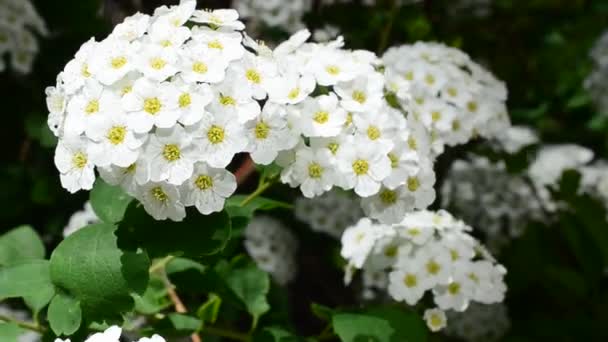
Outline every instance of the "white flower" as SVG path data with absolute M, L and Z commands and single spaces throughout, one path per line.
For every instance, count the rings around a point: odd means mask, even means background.
M 379 191 L 382 181 L 390 172 L 390 159 L 384 154 L 374 145 L 357 142 L 354 146 L 342 146 L 340 155 L 338 161 L 338 168 L 342 175 L 343 184 L 340 185 L 347 189 L 353 188 L 358 195 L 362 197 L 367 197 L 375 194 Z
M 84 342 L 119 342 L 122 331 L 121 327 L 115 326 L 111 326 L 103 332 L 99 332 L 92 335 L 87 338 Z
M 180 117 L 179 104 L 179 94 L 176 88 L 169 83 L 154 83 L 142 78 L 135 82 L 132 91 L 125 95 L 122 99 L 122 106 L 128 112 L 129 126 L 137 133 L 144 133 L 148 132 L 155 126 L 162 128 L 172 128 Z
M 278 73 L 276 63 L 271 59 L 266 57 L 253 55 L 252 53 L 246 52 L 240 63 L 231 65 L 232 72 L 236 74 L 238 79 L 249 87 L 252 95 L 255 99 L 261 100 L 266 98 L 269 79 L 270 80 L 277 77 Z
M 98 43 L 92 37 L 89 41 L 82 45 L 78 52 L 76 54 L 74 59 L 67 63 L 62 74 L 62 77 L 64 81 L 66 93 L 72 95 L 83 86 L 87 80 L 91 79 L 92 75 L 89 69 L 89 59 L 94 53 Z
M 292 167 L 294 168 L 293 175 L 295 184 L 299 184 L 303 195 L 309 198 L 318 196 L 332 188 L 336 181 L 336 175 L 333 163 L 331 161 L 330 152 L 326 150 L 315 150 L 308 148 L 297 149 L 295 162 Z
M 420 161 L 419 154 L 411 148 L 407 141 L 399 140 L 394 142 L 394 147 L 387 155 L 391 163 L 391 172 L 383 181 L 384 186 L 390 189 L 394 189 L 406 183 L 408 177 L 416 175 L 420 168 Z
M 183 45 L 185 41 L 191 37 L 191 32 L 189 28 L 180 26 L 175 26 L 167 21 L 165 20 L 158 20 L 150 27 L 148 37 L 149 41 L 162 48 L 167 50 L 174 51 Z
M 228 63 L 221 54 L 202 45 L 196 44 L 188 43 L 184 49 L 179 52 L 179 65 L 180 75 L 188 82 L 197 82 L 218 83 L 224 80 Z
M 195 26 L 192 30 L 193 39 L 199 43 L 203 44 L 208 48 L 215 51 L 221 55 L 224 60 L 231 61 L 237 60 L 243 57 L 245 50 L 241 44 L 242 40 L 242 35 L 238 32 L 226 32 L 216 31 L 207 27 Z
M 404 301 L 410 305 L 415 305 L 422 297 L 428 288 L 427 288 L 424 276 L 421 270 L 421 265 L 412 264 L 406 271 L 401 269 L 393 271 L 389 274 L 389 279 L 388 292 L 392 298 L 398 301 Z
M 225 199 L 233 194 L 237 186 L 236 179 L 233 174 L 224 169 L 218 169 L 212 168 L 201 162 L 195 165 L 192 177 L 184 184 L 182 193 L 184 205 L 189 206 L 194 205 L 203 215 L 207 215 L 213 212 L 217 212 L 223 210 Z
M 449 284 L 437 287 L 433 290 L 434 294 L 434 300 L 438 307 L 443 310 L 452 309 L 456 311 L 464 311 L 468 306 L 472 292 L 472 288 L 466 274 L 467 271 L 466 266 L 454 266 L 454 272 L 451 280 Z
M 145 210 L 156 220 L 164 220 L 168 218 L 174 221 L 181 221 L 185 218 L 186 214 L 184 205 L 180 202 L 180 192 L 176 186 L 166 183 L 162 183 L 148 182 L 140 188 L 135 196 L 143 205 Z
M 425 209 L 434 202 L 436 196 L 434 187 L 435 181 L 435 174 L 429 162 L 425 161 L 419 166 L 421 166 L 417 174 L 406 178 L 405 185 L 406 189 L 415 200 L 415 207 L 419 209 Z
M 150 16 L 140 13 L 136 13 L 135 15 L 126 18 L 123 22 L 116 25 L 110 37 L 125 40 L 130 42 L 135 40 L 139 38 L 144 35 L 147 30 L 150 20 Z
M 194 138 L 199 150 L 199 160 L 204 161 L 212 167 L 221 168 L 225 167 L 229 164 L 236 153 L 243 151 L 247 144 L 246 136 L 242 126 L 238 121 L 236 117 L 227 112 L 217 111 L 210 110 L 215 114 L 206 114 L 198 124 L 188 128 Z
M 257 117 L 261 111 L 260 105 L 252 97 L 251 91 L 240 83 L 234 78 L 226 78 L 221 84 L 217 85 L 214 89 L 213 107 L 212 111 L 215 113 L 220 111 L 224 113 L 234 115 L 238 120 L 238 122 L 242 124 Z
M 67 97 L 64 90 L 60 79 L 58 78 L 58 87 L 48 87 L 45 89 L 47 109 L 50 111 L 47 123 L 49 127 L 55 136 L 59 136 L 63 133 L 63 129 L 65 117 L 66 105 L 66 101 Z
M 316 86 L 314 78 L 310 75 L 303 75 L 301 76 L 295 73 L 290 73 L 270 80 L 267 86 L 269 95 L 269 101 L 281 104 L 294 104 L 302 102 L 305 99 L 313 92 Z
M 371 220 L 367 218 L 362 218 L 357 224 L 346 229 L 342 236 L 341 241 L 342 245 L 341 256 L 348 260 L 350 264 L 357 268 L 361 268 L 365 262 L 368 256 L 371 252 L 377 239 L 381 238 L 383 235 L 384 226 L 373 225 Z
M 178 72 L 177 65 L 177 52 L 173 49 L 163 48 L 162 46 L 156 45 L 146 45 L 138 53 L 138 57 L 136 62 L 136 66 L 138 70 L 151 80 L 158 81 L 164 81 L 169 77 L 174 75 Z
M 178 95 L 177 99 L 178 105 L 178 109 L 181 113 L 179 120 L 179 122 L 187 126 L 192 125 L 198 122 L 203 118 L 205 111 L 205 107 L 211 102 L 213 94 L 210 87 L 206 84 L 188 83 L 178 78 L 179 79 L 174 80 L 173 85 L 178 91 Z
M 57 168 L 60 172 L 60 178 L 62 186 L 70 192 L 73 193 L 81 189 L 86 190 L 91 190 L 95 179 L 94 166 L 90 159 L 90 146 L 88 140 L 82 137 L 64 137 L 58 144 L 55 153 L 54 161 Z
M 69 220 L 67 225 L 63 228 L 63 237 L 65 238 L 73 233 L 86 226 L 89 225 L 100 222 L 100 220 L 93 210 L 91 203 L 87 201 L 84 206 L 83 210 L 74 212 Z
M 165 339 L 162 337 L 156 334 L 155 334 L 151 337 L 144 337 L 140 338 L 137 342 L 165 342 Z
M 444 311 L 439 309 L 435 308 L 433 309 L 429 309 L 425 310 L 424 315 L 424 319 L 428 327 L 431 331 L 435 332 L 439 331 L 443 329 L 447 326 L 447 319 Z
M 384 78 L 382 74 L 376 72 L 368 74 L 361 75 L 349 82 L 339 83 L 335 86 L 336 93 L 340 96 L 342 107 L 351 112 L 360 112 L 373 111 L 382 106 L 384 99 Z
M 260 116 L 254 120 L 250 121 L 245 124 L 245 128 L 249 143 L 246 150 L 250 152 L 252 159 L 257 163 L 267 165 L 273 162 L 276 158 L 279 151 L 291 149 L 298 143 L 297 139 L 289 128 L 284 107 L 275 104 L 269 103 L 264 108 Z
M 318 84 L 325 86 L 335 85 L 339 82 L 347 82 L 353 80 L 357 75 L 356 66 L 348 55 L 340 53 L 337 51 L 332 49 L 328 49 L 320 52 L 319 55 L 314 57 L 309 66 L 316 79 Z
M 107 120 L 107 114 L 114 112 L 121 112 L 119 97 L 109 89 L 105 89 L 101 84 L 91 80 L 87 82 L 81 94 L 75 96 L 70 100 L 68 104 L 64 130 L 66 135 L 78 135 L 85 131 L 87 136 L 92 137 L 95 133 L 93 127 Z
M 347 118 L 347 112 L 338 106 L 338 99 L 334 93 L 327 95 L 323 95 L 316 98 L 308 98 L 298 107 L 299 119 L 299 126 L 303 134 L 309 137 L 328 137 L 337 136 L 342 130 Z
M 91 58 L 89 64 L 89 69 L 96 79 L 106 85 L 111 85 L 122 78 L 128 73 L 135 68 L 136 48 L 126 40 L 114 40 L 108 39 L 98 44 L 94 54 Z
M 172 26 L 177 27 L 184 25 L 190 18 L 193 14 L 195 10 L 196 6 L 196 0 L 181 0 L 179 5 L 168 8 L 164 6 L 156 9 L 154 13 L 155 16 L 161 16 L 157 19 L 160 21 L 165 21 L 171 24 Z
M 192 143 L 192 137 L 186 133 L 181 126 L 177 125 L 170 129 L 157 129 L 155 134 L 151 136 L 149 142 L 146 147 L 146 157 L 150 162 L 150 170 L 151 180 L 155 182 L 166 181 L 170 184 L 179 185 L 183 183 L 186 179 L 190 178 L 193 172 L 193 164 L 197 159 L 195 146 Z
M 104 167 L 97 168 L 101 178 L 109 184 L 111 185 L 120 186 L 127 193 L 134 196 L 140 186 L 150 181 L 150 170 L 149 161 L 142 156 L 137 161 L 125 168 L 116 166 Z
M 389 110 L 388 106 L 385 106 L 372 113 L 354 114 L 353 121 L 357 130 L 356 138 L 369 144 L 376 145 L 379 150 L 388 153 L 394 147 L 393 138 L 406 129 L 406 122 L 400 113 Z
M 106 118 L 102 121 L 91 123 L 90 127 L 92 128 L 91 139 L 96 142 L 91 145 L 90 154 L 91 152 L 91 160 L 98 166 L 105 166 L 114 165 L 122 167 L 128 167 L 136 161 L 140 152 L 140 148 L 144 142 L 142 137 L 136 135 L 129 129 L 126 115 L 121 112 L 106 113 Z
M 375 195 L 362 199 L 361 205 L 365 213 L 372 218 L 378 219 L 380 222 L 389 224 L 401 222 L 408 211 L 413 210 L 415 201 L 413 197 L 409 195 L 403 186 L 393 189 L 383 188 Z
M 242 30 L 246 27 L 242 22 L 238 20 L 239 16 L 238 12 L 233 9 L 220 9 L 211 11 L 203 10 L 199 10 L 195 12 L 191 20 L 195 22 L 208 24 L 213 28 L 220 28 L 223 30 L 234 30 L 238 31 Z

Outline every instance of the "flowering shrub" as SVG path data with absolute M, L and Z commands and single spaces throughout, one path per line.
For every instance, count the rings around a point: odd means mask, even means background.
M 571 118 L 601 104 L 597 72 L 581 87 L 588 70 L 560 70 L 568 81 L 546 87 L 550 97 L 534 81 L 547 62 L 514 63 L 509 49 L 493 43 L 478 51 L 488 37 L 478 32 L 461 40 L 458 21 L 465 17 L 489 33 L 511 5 L 505 2 L 460 1 L 445 8 L 427 1 L 233 1 L 234 9 L 198 9 L 196 0 L 154 8 L 141 2 L 104 1 L 101 10 L 93 0 L 79 0 L 78 5 L 55 6 L 36 2 L 52 30 L 33 75 L 7 75 L 18 85 L 5 96 L 11 109 L 23 114 L 27 138 L 19 147 L 19 162 L 32 167 L 2 169 L 3 189 L 15 204 L 9 205 L 15 218 L 27 211 L 33 226 L 21 225 L 0 236 L 0 341 L 164 342 L 169 341 L 418 341 L 452 339 L 471 341 L 568 339 L 573 331 L 594 331 L 601 324 L 608 239 L 608 164 L 598 144 L 604 123 L 600 113 L 584 125 L 592 134 L 577 137 Z M 46 35 L 43 23 L 26 14 L 16 25 L 0 26 L 13 39 L 24 26 Z M 15 13 L 35 13 L 32 6 L 0 0 Z M 115 25 L 104 33 L 92 15 L 110 17 Z M 558 45 L 565 31 L 556 30 L 542 42 Z M 602 66 L 601 39 L 591 54 L 598 69 Z M 515 64 L 527 71 L 519 82 L 507 68 Z M 32 92 L 32 104 L 11 95 L 21 90 Z M 36 104 L 45 100 L 49 112 L 42 123 Z M 40 211 L 18 205 L 25 193 Z M 524 25 L 516 20 L 505 27 L 504 37 Z M 36 151 L 40 146 L 54 147 L 54 159 Z M 51 178 L 44 176 L 45 156 L 54 165 Z M 78 33 L 66 30 L 72 21 L 84 29 Z M 509 79 L 509 107 L 507 111 L 507 85 L 499 79 Z M 539 44 L 522 40 L 519 49 Z M 69 9 L 86 15 L 63 15 Z M 553 314 L 571 315 L 562 322 Z M 121 18 L 138 8 L 146 11 Z M 56 83 L 42 92 L 40 84 Z M 595 331 L 583 339 L 596 341 Z M 45 55 L 47 44 L 57 50 Z M 29 187 L 14 175 L 26 177 Z

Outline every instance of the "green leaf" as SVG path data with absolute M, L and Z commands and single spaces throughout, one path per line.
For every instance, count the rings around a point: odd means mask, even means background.
M 18 342 L 18 337 L 25 332 L 24 330 L 14 323 L 8 323 L 0 322 L 0 341 L 5 342 Z
M 244 217 L 251 218 L 256 211 L 267 211 L 279 208 L 289 209 L 294 207 L 290 204 L 262 197 L 256 197 L 245 206 L 241 206 L 241 204 L 247 197 L 247 195 L 234 195 L 226 201 L 225 209 L 229 213 L 231 217 Z
M 194 317 L 182 314 L 174 313 L 170 313 L 163 319 L 157 323 L 154 327 L 154 332 L 162 336 L 187 336 L 199 330 L 201 326 L 201 321 Z
M 43 242 L 31 226 L 20 226 L 8 232 L 0 237 L 0 266 L 12 265 L 32 260 L 44 259 L 45 255 L 45 248 Z
M 71 235 L 56 248 L 51 257 L 51 279 L 55 285 L 65 290 L 80 302 L 84 319 L 88 321 L 117 320 L 121 318 L 120 314 L 133 308 L 134 302 L 131 296 L 133 292 L 140 294 L 144 292 L 147 286 L 149 276 L 148 271 L 150 264 L 148 257 L 144 253 L 124 252 L 117 247 L 117 239 L 115 235 L 116 227 L 109 224 L 96 224 L 85 227 Z
M 267 327 L 263 329 L 259 332 L 254 335 L 253 340 L 255 342 L 291 342 L 298 341 L 302 340 L 288 331 L 280 327 L 276 327 Z
M 54 290 L 49 271 L 49 262 L 45 260 L 35 260 L 20 264 L 0 268 L 0 299 L 33 296 L 42 291 L 47 293 Z
M 213 324 L 216 322 L 222 302 L 221 297 L 213 293 L 210 293 L 206 302 L 201 305 L 197 312 L 197 316 L 201 319 L 203 323 L 209 322 Z
M 390 308 L 384 308 L 382 309 L 370 310 L 364 313 L 338 313 L 333 315 L 332 320 L 335 333 L 339 336 L 341 341 L 348 342 L 370 341 L 387 342 L 421 342 L 426 341 L 427 335 L 426 327 L 419 316 L 413 313 Z
M 47 317 L 51 328 L 56 335 L 71 335 L 77 331 L 80 326 L 82 318 L 82 314 L 79 302 L 74 298 L 62 293 L 58 293 L 52 300 L 47 311 Z
M 133 295 L 135 302 L 135 310 L 140 313 L 147 315 L 155 314 L 172 305 L 171 301 L 167 297 L 167 290 L 163 281 L 157 277 L 155 278 L 150 278 L 147 290 L 141 296 L 137 294 Z
M 39 292 L 23 297 L 24 301 L 28 307 L 32 310 L 33 314 L 36 315 L 49 303 L 55 294 L 55 287 L 45 287 L 41 288 Z M 50 281 L 50 274 L 49 279 Z
M 94 211 L 103 222 L 110 223 L 119 223 L 123 218 L 128 206 L 132 202 L 133 198 L 127 194 L 118 186 L 112 186 L 104 182 L 101 178 L 97 178 L 93 188 L 90 193 L 90 201 Z
M 270 282 L 268 274 L 258 268 L 254 265 L 250 265 L 243 268 L 232 269 L 225 276 L 225 280 L 228 285 L 245 306 L 248 312 L 252 315 L 253 319 L 252 326 L 256 328 L 259 317 L 270 309 L 266 297 L 270 289 Z
M 223 250 L 231 236 L 231 224 L 230 217 L 224 211 L 207 215 L 202 215 L 195 210 L 188 213 L 187 217 L 183 222 L 163 221 L 157 221 L 147 214 L 143 208 L 132 202 L 125 215 L 124 219 L 119 225 L 117 233 L 120 248 L 131 250 L 142 248 L 153 258 L 171 255 L 198 258 L 215 254 Z
M 328 307 L 315 303 L 311 303 L 310 308 L 312 313 L 318 318 L 322 320 L 327 322 L 331 321 L 334 310 Z

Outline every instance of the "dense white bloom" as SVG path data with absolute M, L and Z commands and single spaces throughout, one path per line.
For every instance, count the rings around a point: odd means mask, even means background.
M 278 284 L 285 285 L 294 279 L 296 272 L 296 263 L 297 241 L 295 236 L 279 221 L 273 218 L 264 216 L 261 216 L 252 218 L 245 230 L 245 240 L 244 244 L 247 251 L 259 268 L 269 273 Z
M 493 261 L 489 255 L 475 253 L 483 247 L 466 232 L 472 229 L 445 211 L 434 212 L 424 211 L 407 214 L 401 222 L 393 225 L 376 224 L 366 218 L 360 220 L 358 224 L 347 228 L 342 237 L 342 256 L 348 260 L 347 275 L 350 268 L 363 269 L 364 279 L 371 277 L 378 278 L 378 273 L 388 274 L 388 282 L 365 282 L 368 290 L 374 289 L 387 291 L 392 298 L 398 301 L 404 301 L 410 305 L 416 305 L 427 291 L 433 292 L 434 301 L 441 310 L 465 311 L 470 302 L 494 303 L 503 301 L 506 288 L 504 281 L 505 269 Z M 444 324 L 433 324 L 437 330 Z M 425 319 L 429 320 L 430 312 Z
M 23 74 L 27 74 L 31 72 L 35 58 L 39 50 L 38 35 L 43 36 L 49 35 L 45 23 L 29 0 L 4 0 L 0 2 L 0 72 L 5 71 L 6 65 L 3 58 L 7 55 L 11 61 L 11 66 L 13 70 Z
M 100 220 L 93 210 L 91 203 L 87 201 L 84 205 L 83 210 L 77 211 L 73 213 L 69 220 L 67 225 L 63 228 L 63 237 L 65 238 L 75 232 L 88 225 L 100 222 Z

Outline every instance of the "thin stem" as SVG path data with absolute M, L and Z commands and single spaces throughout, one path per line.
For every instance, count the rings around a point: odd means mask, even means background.
M 46 329 L 43 327 L 35 323 L 28 322 L 22 321 L 3 315 L 0 314 L 0 321 L 14 323 L 20 327 L 26 329 L 40 333 L 44 333 Z
M 253 200 L 260 195 L 266 190 L 273 184 L 273 181 L 268 181 L 270 182 L 261 183 L 255 191 L 242 201 L 240 205 L 242 206 L 246 206 L 248 204 Z
M 205 334 L 229 338 L 233 340 L 246 342 L 250 341 L 249 335 L 242 333 L 232 331 L 217 327 L 205 326 L 201 332 Z
M 149 273 L 155 273 L 164 269 L 168 263 L 174 259 L 175 259 L 175 257 L 171 255 L 169 255 L 155 262 L 149 269 Z
M 378 54 L 382 54 L 388 45 L 388 43 L 393 26 L 394 22 L 399 11 L 397 10 L 398 5 L 396 0 L 391 0 L 390 15 L 388 21 L 381 34 L 377 51 Z

